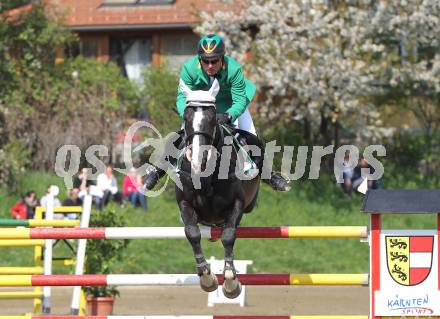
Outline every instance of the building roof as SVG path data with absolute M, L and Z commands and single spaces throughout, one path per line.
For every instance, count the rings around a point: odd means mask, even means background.
M 223 0 L 49 0 L 54 4 L 67 13 L 67 25 L 78 31 L 95 30 L 162 28 L 166 26 L 176 28 L 187 28 L 191 25 L 199 21 L 198 14 L 201 10 L 205 11 L 237 9 L 242 0 L 227 1 Z
M 18 18 L 21 14 L 24 14 L 30 11 L 31 10 L 33 5 L 32 4 L 28 4 L 17 8 L 11 9 L 5 12 L 0 16 L 4 17 L 6 20 L 10 20 L 13 21 Z

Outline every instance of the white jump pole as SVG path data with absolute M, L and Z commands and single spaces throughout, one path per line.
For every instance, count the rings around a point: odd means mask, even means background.
M 84 263 L 85 259 L 87 239 L 80 239 L 78 243 L 77 255 L 77 259 L 75 271 L 75 275 L 82 275 L 84 271 Z M 84 197 L 83 210 L 81 217 L 81 221 L 80 226 L 85 228 L 89 226 L 92 202 L 92 196 L 88 194 Z M 78 315 L 79 313 L 80 304 L 81 286 L 74 286 L 73 290 L 71 306 L 71 315 Z
M 44 275 L 52 275 L 52 258 L 53 240 L 45 240 L 44 263 Z M 45 220 L 53 220 L 54 216 L 54 197 L 58 195 L 60 189 L 56 186 L 51 186 L 48 196 Z M 51 296 L 51 288 L 51 286 L 43 287 L 42 312 L 45 314 L 50 314 L 51 310 L 51 304 L 50 300 Z

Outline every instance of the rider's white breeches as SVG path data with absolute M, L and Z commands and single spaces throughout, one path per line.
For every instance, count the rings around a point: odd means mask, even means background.
M 255 127 L 250 113 L 247 107 L 241 116 L 240 116 L 234 121 L 234 125 L 239 127 L 239 129 L 244 130 L 255 135 L 257 135 Z

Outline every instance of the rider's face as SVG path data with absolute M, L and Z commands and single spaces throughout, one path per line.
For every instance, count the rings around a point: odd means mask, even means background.
M 208 75 L 209 76 L 213 76 L 217 74 L 222 66 L 222 60 L 220 57 L 217 57 L 213 58 L 202 58 L 201 60 L 201 64 L 204 70 Z

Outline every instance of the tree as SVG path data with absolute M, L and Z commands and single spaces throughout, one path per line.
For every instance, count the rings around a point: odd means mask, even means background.
M 238 16 L 232 13 L 216 13 L 213 19 L 208 18 L 208 14 L 203 14 L 204 22 L 197 30 L 202 33 L 211 30 L 219 31 L 227 40 L 230 47 L 238 48 L 238 57 L 247 51 L 251 53 L 251 59 L 246 63 L 250 77 L 256 84 L 260 91 L 265 93 L 257 111 L 269 120 L 278 119 L 286 123 L 298 122 L 302 124 L 306 141 L 310 143 L 320 142 L 327 145 L 338 141 L 338 129 L 341 124 L 366 128 L 358 132 L 359 137 L 364 133 L 371 137 L 375 130 L 369 130 L 371 124 L 377 125 L 378 113 L 368 100 L 361 97 L 368 91 L 368 83 L 372 80 L 364 61 L 357 59 L 354 53 L 357 47 L 358 32 L 365 20 L 365 13 L 362 7 L 356 8 L 343 2 L 315 4 L 311 2 L 283 0 L 264 1 L 260 0 L 250 0 L 245 11 Z
M 436 170 L 436 165 L 440 164 L 437 155 L 440 149 L 438 138 L 440 131 L 440 31 L 440 3 L 435 0 L 383 1 L 377 2 L 364 36 L 363 53 L 369 55 L 375 66 L 375 77 L 383 90 L 375 103 L 393 105 L 397 109 L 403 109 L 411 112 L 419 122 L 424 134 L 424 154 L 428 174 Z
M 235 48 L 232 54 L 242 60 L 246 52 L 252 57 L 245 62 L 251 78 L 264 95 L 257 111 L 270 119 L 280 118 L 286 123 L 296 122 L 302 123 L 306 140 L 310 142 L 337 143 L 338 127 L 343 126 L 356 133 L 358 141 L 371 141 L 387 133 L 381 120 L 376 97 L 385 97 L 382 101 L 389 101 L 388 88 L 396 88 L 399 95 L 403 96 L 409 85 L 419 93 L 438 92 L 439 82 L 439 57 L 438 52 L 439 27 L 439 2 L 434 0 L 378 1 L 335 1 L 248 0 L 244 10 L 237 14 L 232 12 L 202 13 L 203 22 L 196 30 L 201 33 L 218 32 L 225 37 L 229 48 Z M 413 60 L 408 52 L 417 52 L 417 59 Z M 406 49 L 399 52 L 399 46 Z
M 4 22 L 0 39 L 1 56 L 0 61 L 8 61 L 3 67 L 8 71 L 7 76 L 0 77 L 0 88 L 9 87 L 0 93 L 0 112 L 5 119 L 5 143 L 19 139 L 22 145 L 32 155 L 32 168 L 53 168 L 58 148 L 65 144 L 75 144 L 83 151 L 92 144 L 102 144 L 110 149 L 118 131 L 122 130 L 127 109 L 138 102 L 138 93 L 135 87 L 121 75 L 117 66 L 112 63 L 104 63 L 91 59 L 66 57 L 63 63 L 56 63 L 57 51 L 67 48 L 76 41 L 76 37 L 63 26 L 63 20 L 54 12 L 43 6 L 34 5 L 31 9 L 11 21 Z
M 145 74 L 144 86 L 142 94 L 146 101 L 148 113 L 153 123 L 160 132 L 165 135 L 171 132 L 178 130 L 181 124 L 181 120 L 176 112 L 176 99 L 178 80 L 176 73 L 170 70 L 165 65 L 160 67 L 152 67 L 147 70 Z

